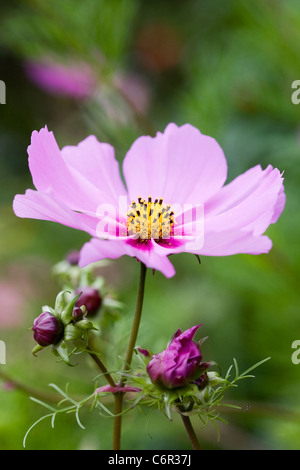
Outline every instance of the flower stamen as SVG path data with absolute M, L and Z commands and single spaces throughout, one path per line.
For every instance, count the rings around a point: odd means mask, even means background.
M 127 214 L 127 234 L 130 236 L 134 235 L 143 240 L 155 239 L 156 240 L 168 239 L 174 234 L 173 230 L 175 222 L 174 217 L 174 212 L 169 209 L 171 209 L 171 205 L 163 205 L 163 198 L 152 200 L 151 196 L 146 200 L 140 197 L 138 198 L 138 202 L 133 201 Z

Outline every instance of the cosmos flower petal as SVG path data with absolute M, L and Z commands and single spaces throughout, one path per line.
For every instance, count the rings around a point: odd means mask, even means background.
M 110 147 L 106 144 L 99 143 L 94 136 L 90 136 L 76 147 L 67 147 L 61 152 L 52 132 L 49 132 L 47 128 L 43 128 L 39 132 L 35 131 L 32 133 L 31 144 L 28 148 L 29 160 L 29 166 L 36 189 L 42 192 L 52 189 L 53 193 L 67 206 L 74 210 L 96 214 L 100 203 L 107 202 L 107 196 L 115 196 L 108 201 L 112 204 L 116 202 L 116 196 L 121 189 L 125 193 L 116 177 L 117 165 Z M 94 182 L 98 176 L 98 184 Z M 116 182 L 116 188 L 113 187 Z
M 201 202 L 203 203 L 220 190 L 227 178 L 227 163 L 223 152 L 218 143 L 212 138 L 202 134 L 194 127 L 188 124 L 179 127 L 172 123 L 166 127 L 164 133 L 157 133 L 155 137 L 144 136 L 137 139 L 128 152 L 123 163 L 123 170 L 130 197 L 134 201 L 140 196 L 146 197 L 150 196 L 164 198 L 165 202 L 183 204 Z
M 129 246 L 131 250 L 127 253 L 131 256 L 135 256 L 140 262 L 144 263 L 147 267 L 161 272 L 165 277 L 170 278 L 175 275 L 175 268 L 169 260 L 167 256 L 162 256 L 162 254 L 157 252 L 156 248 L 156 244 L 153 240 L 148 240 L 149 249 L 142 249 L 142 250 L 130 242 Z
M 120 196 L 126 196 L 127 192 L 121 179 L 119 164 L 115 158 L 114 150 L 112 146 L 106 143 L 100 143 L 95 136 L 91 135 L 85 139 L 76 146 L 64 146 L 61 151 L 62 156 L 70 171 L 74 177 L 80 177 L 85 180 L 85 185 L 92 186 L 98 190 L 99 194 L 98 202 L 104 202 L 113 204 L 118 207 Z
M 24 195 L 16 195 L 13 202 L 13 210 L 18 217 L 45 220 L 59 223 L 67 226 L 73 228 L 88 232 L 92 237 L 96 232 L 97 220 L 90 216 L 72 211 L 67 207 L 50 192 L 40 192 L 28 189 Z
M 272 166 L 270 165 L 263 171 L 260 165 L 256 165 L 242 174 L 236 177 L 234 180 L 227 184 L 206 203 L 206 213 L 210 216 L 212 216 L 230 209 L 230 208 L 235 206 L 240 202 L 247 198 L 247 196 L 253 192 L 260 184 L 262 179 L 272 171 Z
M 269 252 L 272 247 L 272 242 L 268 236 L 254 236 L 252 232 L 231 230 L 233 231 L 228 231 L 211 233 L 207 233 L 205 236 L 203 248 L 197 252 L 197 254 L 207 256 L 226 256 L 238 254 L 240 253 L 256 255 Z
M 167 241 L 155 242 L 155 250 L 159 256 L 167 256 L 171 254 L 190 253 L 197 253 L 200 249 L 195 248 L 195 237 L 185 237 L 185 239 L 177 240 L 171 239 L 170 243 Z M 202 242 L 201 245 L 202 247 Z
M 154 243 L 150 240 L 145 244 L 144 248 L 140 248 L 138 241 L 129 239 L 127 240 L 122 239 L 118 240 L 101 240 L 97 238 L 93 238 L 83 246 L 80 253 L 79 266 L 82 267 L 106 258 L 115 259 L 125 255 L 136 258 L 139 261 L 144 263 L 148 267 L 160 271 L 167 277 L 171 277 L 175 274 L 175 270 L 172 264 L 167 257 L 156 251 Z
M 284 209 L 286 201 L 286 196 L 284 192 L 284 187 L 283 184 L 278 194 L 278 197 L 275 205 L 274 208 L 273 216 L 271 222 L 273 224 L 277 222 L 277 221 Z
M 184 341 L 191 341 L 194 336 L 196 332 L 202 325 L 199 324 L 192 327 L 187 330 L 186 330 L 179 335 L 174 338 L 173 340 L 173 342 L 175 338 L 177 343 L 178 342 L 180 343 Z
M 273 169 L 270 165 L 267 169 L 259 174 L 258 180 L 256 168 L 239 177 L 221 190 L 224 194 L 217 197 L 219 204 L 214 201 L 207 204 L 208 208 L 205 211 L 205 231 L 210 232 L 214 231 L 218 232 L 236 229 L 243 229 L 248 231 L 252 231 L 255 235 L 260 235 L 265 232 L 274 219 L 274 212 L 276 212 L 275 219 L 277 220 L 284 206 L 284 201 L 282 197 L 283 183 L 283 179 L 278 169 Z M 248 186 L 246 190 L 239 187 L 242 181 Z M 213 215 L 209 212 L 213 206 Z
M 103 259 L 116 259 L 126 254 L 126 246 L 123 240 L 103 240 L 96 238 L 92 238 L 89 242 L 85 243 L 81 249 L 80 253 L 79 262 L 79 266 L 83 267 Z

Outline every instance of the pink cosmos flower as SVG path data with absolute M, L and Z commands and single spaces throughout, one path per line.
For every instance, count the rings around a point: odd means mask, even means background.
M 134 257 L 150 268 L 160 271 L 167 277 L 171 277 L 176 273 L 168 257 L 175 253 L 186 252 L 206 256 L 226 256 L 240 253 L 257 254 L 266 253 L 272 248 L 272 242 L 264 233 L 270 224 L 275 223 L 282 212 L 285 204 L 285 199 L 282 174 L 270 165 L 264 170 L 258 164 L 226 185 L 227 165 L 223 151 L 215 140 L 188 124 L 179 127 L 171 122 L 162 133 L 158 132 L 155 137 L 143 136 L 137 139 L 130 148 L 123 162 L 123 171 L 126 187 L 122 180 L 113 149 L 109 144 L 99 142 L 95 136 L 90 136 L 75 146 L 66 146 L 60 150 L 53 134 L 46 127 L 32 134 L 31 144 L 28 149 L 30 170 L 36 190 L 28 189 L 24 195 L 16 195 L 13 204 L 15 214 L 20 217 L 48 220 L 88 232 L 93 238 L 81 248 L 79 263 L 81 267 L 106 258 L 116 259 L 124 255 Z

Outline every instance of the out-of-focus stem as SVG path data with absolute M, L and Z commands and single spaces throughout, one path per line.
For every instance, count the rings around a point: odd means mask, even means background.
M 135 313 L 128 345 L 124 363 L 122 371 L 125 372 L 130 366 L 132 358 L 133 352 L 135 346 L 139 328 L 141 318 L 143 303 L 145 286 L 146 272 L 146 267 L 142 262 L 140 265 L 140 275 L 139 284 L 136 307 Z M 118 451 L 121 447 L 121 431 L 122 419 L 123 393 L 119 392 L 115 394 L 115 409 L 114 428 L 114 432 L 113 449 Z M 118 384 L 119 388 L 124 387 L 126 382 L 126 378 L 123 374 Z
M 93 348 L 89 342 L 88 350 L 87 351 L 90 356 L 93 360 L 107 381 L 112 387 L 116 387 L 116 384 L 112 377 L 103 363 L 98 355 L 94 350 L 93 352 Z
M 57 394 L 43 391 L 38 389 L 34 387 L 29 386 L 5 373 L 3 370 L 0 370 L 0 378 L 2 380 L 13 388 L 25 393 L 26 395 L 31 396 L 45 402 L 49 402 L 56 403 L 60 401 L 62 397 Z

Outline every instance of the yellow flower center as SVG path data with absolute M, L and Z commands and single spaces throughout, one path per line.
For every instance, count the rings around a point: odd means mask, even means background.
M 174 212 L 170 211 L 171 205 L 163 205 L 163 199 L 156 199 L 153 203 L 150 195 L 147 201 L 139 197 L 137 203 L 133 201 L 127 214 L 128 217 L 127 222 L 127 231 L 128 235 L 136 235 L 142 240 L 148 240 L 152 238 L 157 240 L 168 239 L 173 235 L 174 217 Z

